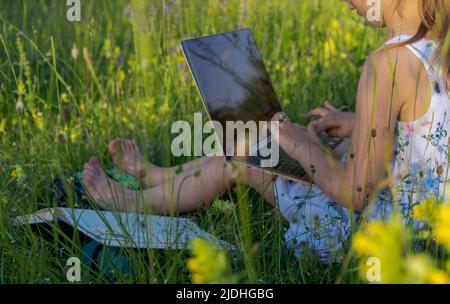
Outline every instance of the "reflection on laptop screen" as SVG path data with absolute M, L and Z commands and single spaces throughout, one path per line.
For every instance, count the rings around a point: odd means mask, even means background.
M 274 114 L 282 110 L 264 65 L 263 61 L 252 34 L 250 30 L 244 29 L 237 31 L 183 41 L 182 47 L 208 111 L 212 120 L 218 121 L 224 125 L 226 121 L 269 121 Z

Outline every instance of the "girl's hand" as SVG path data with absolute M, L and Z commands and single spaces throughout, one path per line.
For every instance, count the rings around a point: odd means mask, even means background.
M 305 120 L 317 116 L 321 117 L 319 119 L 310 123 L 308 127 L 309 132 L 315 134 L 319 134 L 326 131 L 330 136 L 338 138 L 346 138 L 351 137 L 353 128 L 354 128 L 355 115 L 354 113 L 338 111 L 330 102 L 326 101 L 323 107 L 318 107 L 307 113 L 302 116 Z
M 296 154 L 300 153 L 300 146 L 307 141 L 309 137 L 307 129 L 303 126 L 293 123 L 289 122 L 285 113 L 281 112 L 275 115 L 271 120 L 279 122 L 279 128 L 277 133 L 272 133 L 276 141 L 283 150 L 294 159 L 297 159 L 298 155 Z

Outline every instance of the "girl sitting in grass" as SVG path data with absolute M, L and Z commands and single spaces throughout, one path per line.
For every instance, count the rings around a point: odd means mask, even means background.
M 94 202 L 104 209 L 132 212 L 149 212 L 163 214 L 194 211 L 202 204 L 208 205 L 216 198 L 236 186 L 237 179 L 257 191 L 289 221 L 290 227 L 285 236 L 287 243 L 299 253 L 306 249 L 313 250 L 322 258 L 334 256 L 343 248 L 343 243 L 349 236 L 353 220 L 364 214 L 370 219 L 385 219 L 398 205 L 406 223 L 419 225 L 411 219 L 411 209 L 426 197 L 434 196 L 443 197 L 449 167 L 450 125 L 449 73 L 450 67 L 450 0 L 381 0 L 381 20 L 368 22 L 375 26 L 386 26 L 388 34 L 386 43 L 369 56 L 363 69 L 356 98 L 356 113 L 339 112 L 329 103 L 306 114 L 305 118 L 319 116 L 318 120 L 311 122 L 306 130 L 300 126 L 286 121 L 281 123 L 278 141 L 282 149 L 286 151 L 304 167 L 315 184 L 295 183 L 260 170 L 229 162 L 220 157 L 204 157 L 184 165 L 181 173 L 175 168 L 160 168 L 144 160 L 135 142 L 131 140 L 115 140 L 108 145 L 114 163 L 139 180 L 147 190 L 133 191 L 121 187 L 105 175 L 97 158 L 92 158 L 84 167 L 84 186 Z M 333 136 L 347 139 L 343 157 L 333 155 L 319 147 L 317 134 L 324 131 Z M 348 0 L 349 5 L 362 16 L 367 16 L 369 9 L 366 0 Z

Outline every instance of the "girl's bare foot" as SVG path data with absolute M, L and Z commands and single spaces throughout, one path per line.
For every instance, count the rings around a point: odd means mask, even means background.
M 116 182 L 108 178 L 101 167 L 99 160 L 95 157 L 93 157 L 84 165 L 83 176 L 83 184 L 87 193 L 92 200 L 96 204 L 101 208 L 106 210 L 127 211 L 133 210 L 135 208 L 126 208 L 136 205 L 135 202 L 136 197 L 133 195 L 133 191 L 123 188 Z
M 132 176 L 139 180 L 145 187 L 149 187 L 153 186 L 151 180 L 148 176 L 149 172 L 154 175 L 162 174 L 162 169 L 144 160 L 142 155 L 135 141 L 134 140 L 114 139 L 108 146 L 109 153 L 111 154 L 112 158 L 114 164 L 125 171 Z

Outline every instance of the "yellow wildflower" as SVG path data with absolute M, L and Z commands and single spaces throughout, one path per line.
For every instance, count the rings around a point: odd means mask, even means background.
M 121 54 L 121 49 L 119 47 L 115 47 L 114 50 L 114 55 L 117 59 Z
M 61 96 L 61 100 L 64 102 L 68 102 L 69 100 L 69 95 L 66 93 L 62 93 Z
M 117 74 L 117 78 L 118 82 L 122 82 L 125 78 L 125 72 L 121 69 L 119 69 Z
M 412 216 L 412 218 L 420 221 L 427 222 L 432 222 L 434 219 L 436 212 L 436 205 L 435 200 L 434 198 L 430 198 L 425 200 L 421 203 L 413 207 Z
M 324 45 L 324 51 L 325 57 L 326 59 L 330 59 L 331 57 L 335 56 L 337 52 L 337 48 L 335 43 L 333 39 L 332 40 L 331 38 L 327 40 Z
M 445 272 L 441 270 L 437 269 L 432 269 L 427 275 L 427 283 L 434 284 L 448 284 L 450 283 L 450 279 L 449 275 Z
M 372 257 L 378 259 L 383 266 L 381 270 L 381 278 L 384 283 L 394 282 L 400 278 L 402 274 L 401 268 L 402 256 L 402 247 L 407 234 L 402 224 L 401 216 L 395 215 L 388 223 L 376 222 L 372 222 L 362 227 L 354 236 L 352 242 L 352 248 L 360 258 L 360 271 L 361 277 L 366 278 L 368 269 L 365 265 L 367 259 Z
M 358 234 L 353 238 L 353 242 L 352 246 L 355 251 L 359 254 L 370 254 L 370 253 L 375 251 L 376 249 L 375 244 L 368 238 L 362 234 Z
M 339 29 L 341 27 L 340 23 L 336 20 L 333 20 L 331 24 L 331 28 L 335 30 Z
M 420 283 L 437 284 L 447 284 L 450 282 L 449 277 L 447 273 L 439 269 L 433 267 L 433 262 L 431 258 L 423 254 L 418 255 L 414 255 L 407 258 L 405 265 L 406 270 L 405 283 L 412 283 L 416 284 Z
M 225 252 L 217 250 L 215 246 L 200 238 L 197 238 L 192 241 L 192 247 L 191 251 L 193 256 L 187 261 L 187 266 L 192 275 L 192 283 L 197 284 L 231 283 L 233 279 L 228 275 L 229 263 Z
M 407 280 L 411 283 L 425 283 L 426 278 L 429 272 L 431 264 L 429 258 L 425 255 L 415 255 L 407 258 L 405 265 L 407 276 Z
M 32 114 L 33 121 L 36 126 L 39 130 L 43 130 L 45 126 L 45 122 L 44 120 L 43 113 L 41 112 L 37 112 Z
M 447 206 L 442 207 L 439 212 L 437 216 L 437 220 L 436 225 L 434 230 L 434 234 L 438 243 L 445 246 L 450 250 L 450 205 L 445 205 Z
M 440 227 L 438 226 L 434 231 L 436 238 L 437 242 L 442 245 L 444 245 L 449 248 L 450 248 L 450 227 Z
M 81 129 L 79 128 L 73 128 L 75 129 L 71 129 L 70 136 L 71 137 L 69 137 L 72 143 L 74 143 L 81 135 Z
M 81 102 L 79 106 L 80 110 L 80 112 L 84 114 L 86 111 L 86 107 L 84 102 Z
M 11 177 L 15 179 L 18 186 L 23 186 L 27 179 L 27 176 L 24 171 L 22 167 L 20 165 L 16 165 L 12 171 L 11 173 Z
M 112 43 L 110 39 L 105 39 L 104 42 L 103 47 L 103 51 L 104 55 L 106 58 L 110 58 L 112 54 L 111 47 L 112 47 Z
M 25 174 L 22 167 L 20 165 L 17 165 L 13 167 L 15 168 L 11 171 L 11 177 L 14 178 L 20 178 L 24 176 L 25 176 Z
M 168 114 L 170 111 L 170 107 L 168 103 L 167 102 L 163 104 L 160 108 L 160 110 L 159 108 L 161 114 Z
M 349 44 L 353 41 L 353 37 L 351 33 L 347 32 L 344 35 L 344 41 L 348 44 Z
M 127 63 L 130 67 L 134 67 L 136 65 L 136 61 L 132 59 L 129 59 L 127 62 Z
M 426 211 L 425 204 L 419 204 L 415 206 L 414 205 L 412 215 L 413 219 L 415 219 L 421 221 L 425 220 L 426 216 Z
M 26 88 L 25 84 L 21 81 L 22 82 L 19 82 L 17 89 L 17 93 L 20 97 L 20 95 L 24 95 L 25 94 L 25 90 Z
M 158 117 L 157 115 L 153 113 L 149 113 L 148 116 L 147 114 L 149 122 L 156 122 L 158 121 Z

